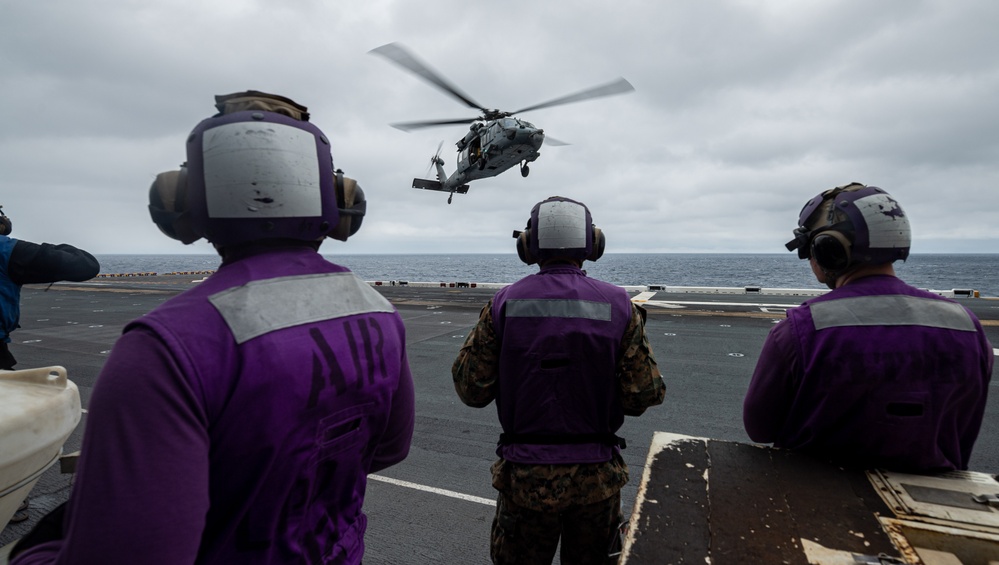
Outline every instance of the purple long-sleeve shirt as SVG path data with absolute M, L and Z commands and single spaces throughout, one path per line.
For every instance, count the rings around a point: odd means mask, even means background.
M 766 341 L 744 401 L 744 425 L 752 440 L 787 448 L 807 450 L 851 465 L 918 471 L 966 469 L 982 421 L 993 364 L 993 351 L 976 317 L 958 303 L 908 285 L 893 276 L 871 276 L 858 280 L 788 311 L 788 318 L 773 327 Z
M 78 473 L 69 502 L 62 538 L 29 548 L 13 562 L 18 565 L 99 563 L 103 564 L 262 563 L 360 563 L 366 519 L 361 509 L 367 474 L 399 462 L 407 455 L 414 425 L 414 391 L 405 351 L 404 327 L 393 307 L 365 283 L 308 248 L 262 252 L 227 264 L 207 280 L 127 326 L 106 362 L 92 394 Z

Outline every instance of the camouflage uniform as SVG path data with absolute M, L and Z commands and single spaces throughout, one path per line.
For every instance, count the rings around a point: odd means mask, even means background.
M 538 512 L 513 503 L 510 496 L 501 492 L 498 498 L 496 516 L 493 523 L 490 549 L 493 562 L 523 565 L 551 563 L 558 545 L 560 534 L 562 539 L 561 562 L 567 564 L 592 564 L 609 565 L 617 563 L 617 554 L 610 557 L 608 553 L 621 521 L 620 490 L 608 498 L 589 505 L 573 505 L 560 512 Z
M 562 558 L 565 563 L 614 563 L 617 559 L 605 557 L 621 522 L 620 489 L 629 481 L 628 467 L 618 453 L 608 461 L 600 463 L 541 465 L 513 463 L 500 458 L 492 467 L 492 484 L 499 492 L 496 515 L 492 528 L 491 553 L 494 563 L 551 563 L 561 536 L 562 542 Z M 664 385 L 644 329 L 645 311 L 632 303 L 630 321 L 622 338 L 617 378 L 624 413 L 633 416 L 641 415 L 647 407 L 660 404 L 664 397 Z M 460 399 L 469 406 L 484 407 L 493 401 L 497 394 L 500 348 L 493 321 L 491 300 L 482 310 L 478 323 L 467 338 L 452 368 L 454 384 Z

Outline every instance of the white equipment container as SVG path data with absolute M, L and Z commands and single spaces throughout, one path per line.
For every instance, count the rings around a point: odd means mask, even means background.
M 4 528 L 45 470 L 58 462 L 64 443 L 81 420 L 81 402 L 77 386 L 67 378 L 66 368 L 59 366 L 41 368 L 13 371 L 0 371 L 0 529 Z

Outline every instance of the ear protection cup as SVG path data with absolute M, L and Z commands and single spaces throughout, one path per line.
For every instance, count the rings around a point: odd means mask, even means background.
M 592 228 L 592 247 L 591 252 L 585 259 L 591 261 L 596 261 L 601 257 L 604 252 L 606 241 L 603 232 L 594 225 Z
M 364 193 L 356 180 L 344 176 L 342 171 L 338 169 L 335 173 L 335 187 L 337 204 L 339 211 L 339 219 L 336 227 L 328 233 L 328 236 L 341 241 L 345 241 L 360 229 L 366 210 L 366 201 Z
M 826 231 L 820 233 L 813 238 L 810 246 L 811 250 L 811 256 L 815 258 L 817 264 L 825 271 L 835 273 L 846 269 L 850 264 L 851 255 L 850 251 L 851 245 L 848 239 L 842 234 L 836 231 Z
M 187 167 L 183 166 L 178 170 L 170 171 L 158 174 L 150 187 L 148 208 L 152 220 L 164 234 L 185 244 L 189 244 L 200 239 L 191 226 L 190 219 L 187 208 Z
M 537 258 L 532 255 L 530 251 L 530 235 L 531 231 L 529 227 L 523 231 L 514 231 L 513 236 L 518 239 L 516 245 L 519 258 L 528 265 L 532 265 L 537 263 Z

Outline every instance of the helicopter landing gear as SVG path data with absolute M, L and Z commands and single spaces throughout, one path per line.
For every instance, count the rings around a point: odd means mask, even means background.
M 526 177 L 529 175 L 530 169 L 526 162 L 525 162 L 521 164 L 521 173 L 522 177 Z
M 449 204 L 453 203 L 452 202 L 454 192 L 451 192 L 449 195 L 447 202 Z

